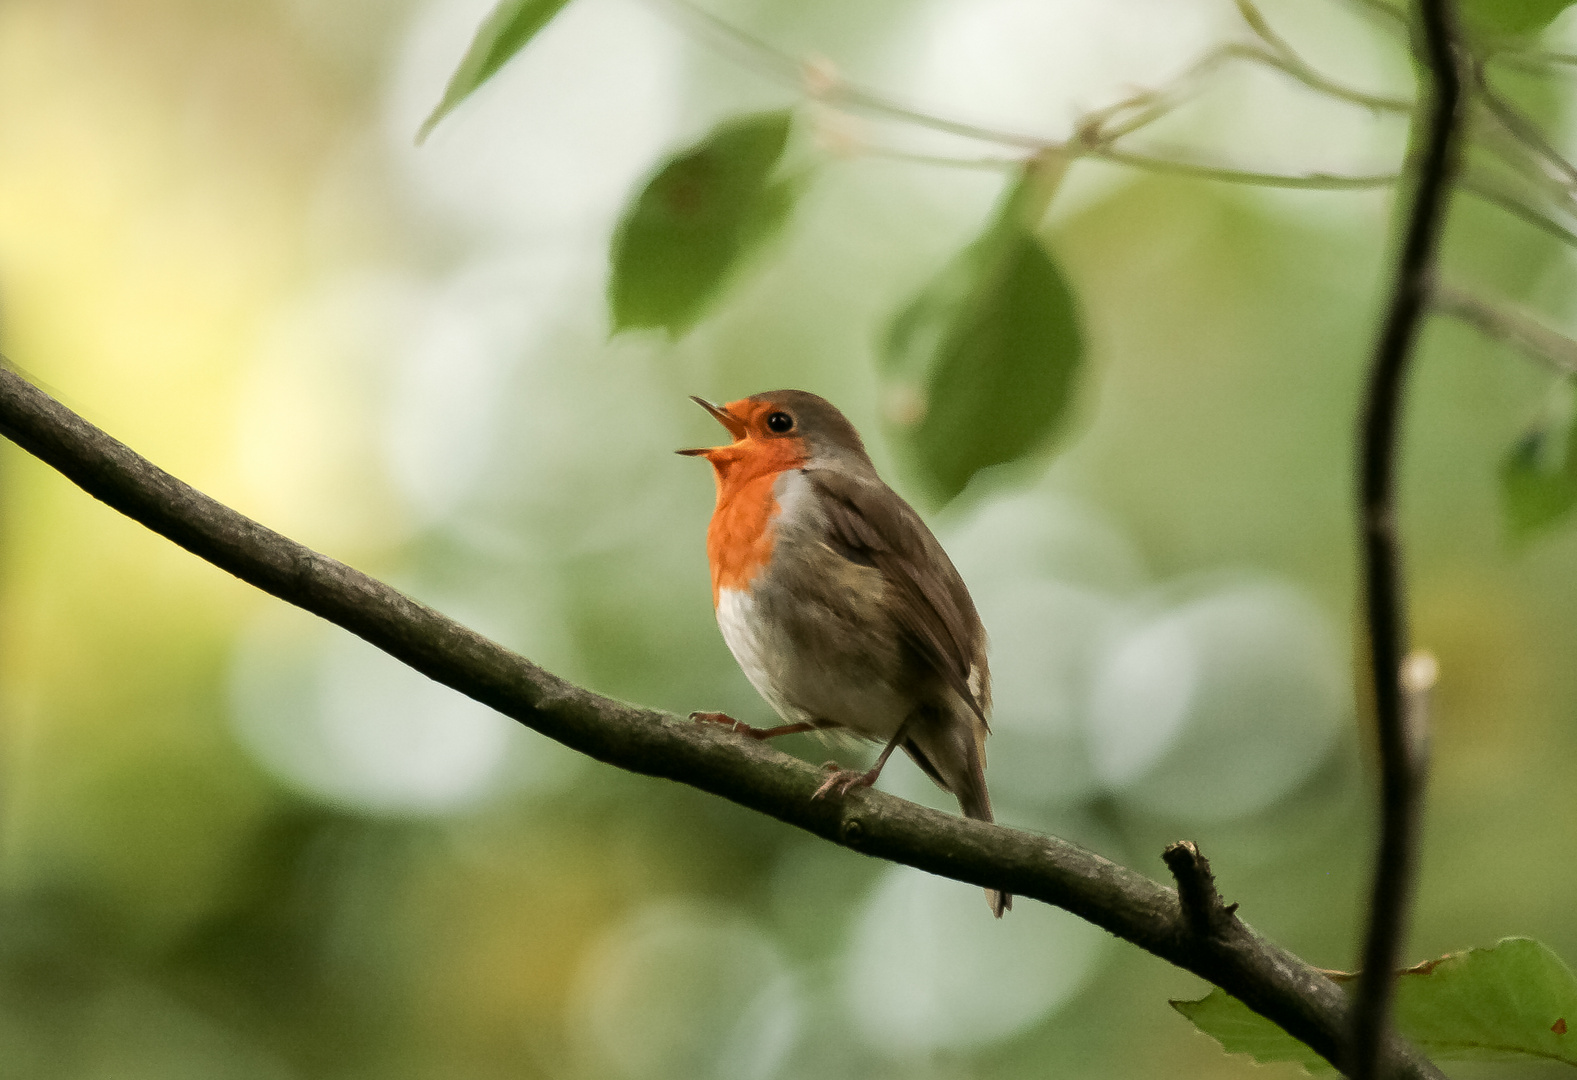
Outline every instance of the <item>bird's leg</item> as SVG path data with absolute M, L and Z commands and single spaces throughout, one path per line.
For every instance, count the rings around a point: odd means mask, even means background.
M 868 771 L 847 770 L 835 767 L 834 763 L 827 763 L 835 769 L 813 795 L 811 799 L 817 799 L 830 792 L 843 796 L 855 787 L 868 787 L 874 784 L 895 748 L 902 742 L 910 723 L 907 717 L 881 752 L 872 767 Z
M 727 714 L 722 712 L 694 711 L 689 714 L 689 720 L 696 722 L 708 722 L 728 725 L 733 730 L 737 732 L 742 730 L 747 731 L 756 730 L 741 722 L 736 720 Z
M 729 725 L 734 732 L 746 735 L 757 740 L 765 740 L 798 733 L 836 726 L 825 721 L 811 721 L 788 724 L 769 728 L 757 728 L 734 719 L 724 712 L 691 712 L 690 720 L 701 722 L 711 722 Z

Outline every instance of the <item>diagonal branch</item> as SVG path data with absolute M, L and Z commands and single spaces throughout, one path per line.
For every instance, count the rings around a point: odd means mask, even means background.
M 1558 241 L 1577 249 L 1577 234 L 1545 214 L 1487 180 L 1470 173 L 1460 179 L 1458 186 L 1460 190 L 1476 197 L 1518 219 Z
M 1367 1080 L 1382 1073 L 1380 1058 L 1386 1036 L 1397 968 L 1411 903 L 1426 764 L 1425 712 L 1404 689 L 1403 661 L 1409 646 L 1396 514 L 1396 478 L 1401 408 L 1409 364 L 1430 299 L 1435 264 L 1461 153 L 1462 76 L 1453 0 L 1418 0 L 1429 78 L 1425 113 L 1414 137 L 1419 145 L 1417 179 L 1406 207 L 1406 224 L 1387 311 L 1371 365 L 1360 433 L 1360 541 L 1373 694 L 1381 773 L 1381 832 L 1371 893 L 1369 919 L 1354 1013 L 1352 1056 L 1342 1065 L 1354 1080 Z
M 1359 175 L 1345 175 L 1325 173 L 1281 174 L 1215 166 L 1130 152 L 1113 148 L 1098 147 L 1084 152 L 1083 156 L 1112 163 L 1146 170 L 1151 172 L 1278 189 L 1344 191 L 1368 190 L 1391 186 L 1400 178 L 1394 173 Z
M 1295 956 L 1262 938 L 1224 909 L 1202 934 L 1173 891 L 1064 840 L 956 817 L 871 790 L 843 800 L 812 801 L 823 774 L 805 762 L 720 728 L 617 702 L 570 684 L 390 587 L 266 528 L 182 483 L 5 368 L 0 368 L 0 432 L 71 479 L 90 494 L 240 579 L 347 629 L 417 670 L 580 752 L 620 768 L 690 784 L 862 853 L 1054 904 L 1220 986 L 1334 1062 L 1348 1057 L 1351 1009 L 1342 989 Z M 1441 1074 L 1412 1048 L 1395 1039 L 1387 1042 L 1381 1075 L 1398 1080 L 1441 1080 Z
M 1544 363 L 1558 375 L 1577 376 L 1577 342 L 1549 328 L 1519 309 L 1492 304 L 1461 289 L 1442 282 L 1436 282 L 1432 298 L 1435 309 L 1442 314 L 1450 315 L 1473 326 L 1486 336 L 1500 340 Z

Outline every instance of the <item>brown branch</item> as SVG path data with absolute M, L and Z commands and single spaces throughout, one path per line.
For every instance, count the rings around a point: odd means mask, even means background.
M 1333 1062 L 1348 1056 L 1351 1011 L 1344 993 L 1316 970 L 1232 917 L 1200 935 L 1172 890 L 1066 841 L 953 816 L 870 790 L 842 800 L 811 800 L 823 772 L 760 742 L 708 725 L 614 701 L 570 684 L 390 587 L 250 520 L 169 475 L 8 370 L 0 367 L 0 432 L 71 479 L 91 495 L 237 577 L 345 628 L 419 671 L 596 760 L 632 771 L 687 783 L 856 851 L 955 879 L 1054 904 L 1220 986 Z M 1394 1039 L 1388 1044 L 1383 1076 L 1440 1080 L 1441 1074 L 1415 1050 Z
M 1352 1054 L 1342 1065 L 1354 1080 L 1368 1080 L 1380 1074 L 1394 988 L 1391 973 L 1398 965 L 1412 895 L 1426 765 L 1426 740 L 1416 727 L 1425 717 L 1402 685 L 1408 638 L 1396 514 L 1396 467 L 1401 408 L 1409 362 L 1429 300 L 1435 264 L 1460 156 L 1462 76 L 1453 0 L 1418 0 L 1425 60 L 1430 76 L 1422 131 L 1416 131 L 1418 176 L 1406 208 L 1406 224 L 1387 311 L 1372 360 L 1360 431 L 1360 542 L 1381 779 L 1381 828 L 1370 900 L 1369 920 L 1353 1017 Z

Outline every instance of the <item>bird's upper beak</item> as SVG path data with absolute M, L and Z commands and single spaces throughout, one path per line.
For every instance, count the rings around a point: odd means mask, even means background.
M 725 407 L 714 404 L 700 397 L 692 395 L 692 400 L 705 409 L 726 428 L 736 442 L 747 436 L 745 423 L 730 413 Z M 676 453 L 687 456 L 709 456 L 716 448 L 679 449 Z

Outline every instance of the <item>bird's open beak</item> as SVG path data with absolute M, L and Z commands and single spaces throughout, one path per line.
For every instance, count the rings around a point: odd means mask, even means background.
M 692 395 L 692 400 L 705 409 L 727 429 L 736 442 L 746 436 L 745 424 L 722 407 L 709 402 L 702 398 Z M 687 456 L 707 456 L 713 448 L 679 449 L 676 453 Z

